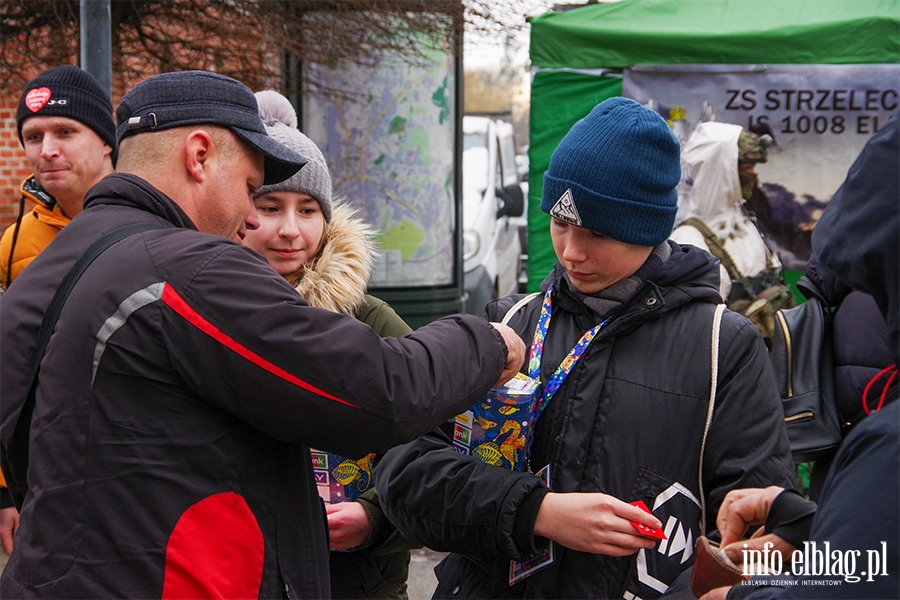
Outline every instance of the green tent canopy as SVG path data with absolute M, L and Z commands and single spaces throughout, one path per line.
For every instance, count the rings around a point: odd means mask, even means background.
M 533 70 L 531 95 L 528 290 L 534 292 L 556 261 L 548 230 L 549 217 L 540 210 L 543 176 L 555 147 L 573 124 L 602 100 L 622 93 L 622 69 L 636 65 L 718 64 L 900 64 L 900 0 L 623 0 L 542 14 L 531 21 L 530 57 Z

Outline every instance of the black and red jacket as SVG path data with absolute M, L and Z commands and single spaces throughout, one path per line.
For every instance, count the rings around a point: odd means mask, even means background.
M 401 339 L 382 339 L 357 319 L 310 307 L 258 254 L 225 238 L 201 233 L 170 199 L 137 176 L 111 174 L 89 192 L 85 208 L 2 297 L 0 365 L 0 460 L 8 477 L 22 454 L 9 446 L 26 392 L 41 318 L 60 280 L 87 247 L 105 233 L 136 222 L 154 222 L 165 228 L 134 235 L 111 247 L 88 268 L 68 298 L 42 361 L 31 430 L 27 481 L 7 479 L 22 516 L 13 553 L 0 580 L 2 597 L 278 597 L 323 598 L 329 595 L 326 521 L 314 482 L 308 445 L 353 458 L 405 442 L 468 407 L 491 387 L 505 363 L 506 347 L 493 327 L 470 315 L 443 318 Z

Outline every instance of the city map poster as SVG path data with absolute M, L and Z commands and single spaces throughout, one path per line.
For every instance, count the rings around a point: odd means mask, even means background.
M 311 79 L 333 92 L 303 95 L 303 131 L 321 148 L 331 171 L 335 198 L 350 202 L 378 233 L 378 255 L 370 287 L 442 286 L 454 283 L 456 213 L 454 170 L 456 139 L 456 59 L 450 45 L 438 44 L 422 36 L 421 55 L 411 60 L 386 52 L 372 66 L 303 64 Z

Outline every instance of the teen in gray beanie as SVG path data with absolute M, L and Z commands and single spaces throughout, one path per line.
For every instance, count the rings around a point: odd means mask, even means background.
M 307 194 L 318 201 L 324 214 L 326 223 L 330 223 L 332 216 L 332 192 L 331 179 L 324 156 L 314 142 L 297 129 L 298 122 L 295 110 L 288 99 L 274 90 L 266 90 L 255 93 L 259 109 L 259 115 L 265 125 L 268 135 L 285 146 L 307 158 L 307 164 L 291 178 L 276 184 L 263 186 L 257 190 L 255 197 L 274 191 L 293 191 Z
M 665 121 L 655 112 L 630 99 L 615 97 L 598 104 L 588 115 L 574 125 L 555 150 L 544 178 L 544 188 L 541 209 L 556 218 L 630 244 L 655 246 L 667 239 L 672 230 L 677 210 L 677 185 L 680 179 L 680 147 L 678 141 Z
M 307 164 L 294 176 L 282 183 L 261 187 L 254 196 L 254 203 L 259 213 L 259 227 L 248 231 L 242 243 L 261 254 L 277 272 L 287 280 L 310 306 L 354 316 L 382 337 L 402 337 L 412 330 L 387 303 L 366 292 L 375 261 L 375 230 L 361 218 L 349 202 L 332 198 L 331 181 L 323 155 L 313 142 L 297 130 L 296 114 L 288 99 L 273 90 L 256 93 L 259 113 L 271 137 L 308 158 Z M 381 510 L 371 475 L 371 456 L 353 460 L 313 449 L 312 458 L 320 493 L 327 502 L 328 527 L 332 550 L 328 565 L 331 581 L 331 597 L 335 599 L 356 599 L 373 598 L 405 600 L 411 547 L 416 545 L 403 540 Z M 350 480 L 336 476 L 337 469 L 344 469 Z M 313 210 L 317 201 L 322 210 Z

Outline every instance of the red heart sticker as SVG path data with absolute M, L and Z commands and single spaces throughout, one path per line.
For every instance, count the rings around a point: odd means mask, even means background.
M 32 89 L 26 94 L 25 101 L 27 108 L 33 112 L 37 112 L 43 108 L 49 100 L 52 94 L 51 90 L 45 86 L 40 88 Z
M 667 538 L 665 534 L 660 530 L 648 527 L 635 521 L 628 521 L 642 534 L 662 540 L 666 540 Z M 649 514 L 653 514 L 642 500 L 638 500 L 630 503 L 630 504 L 639 508 Z

